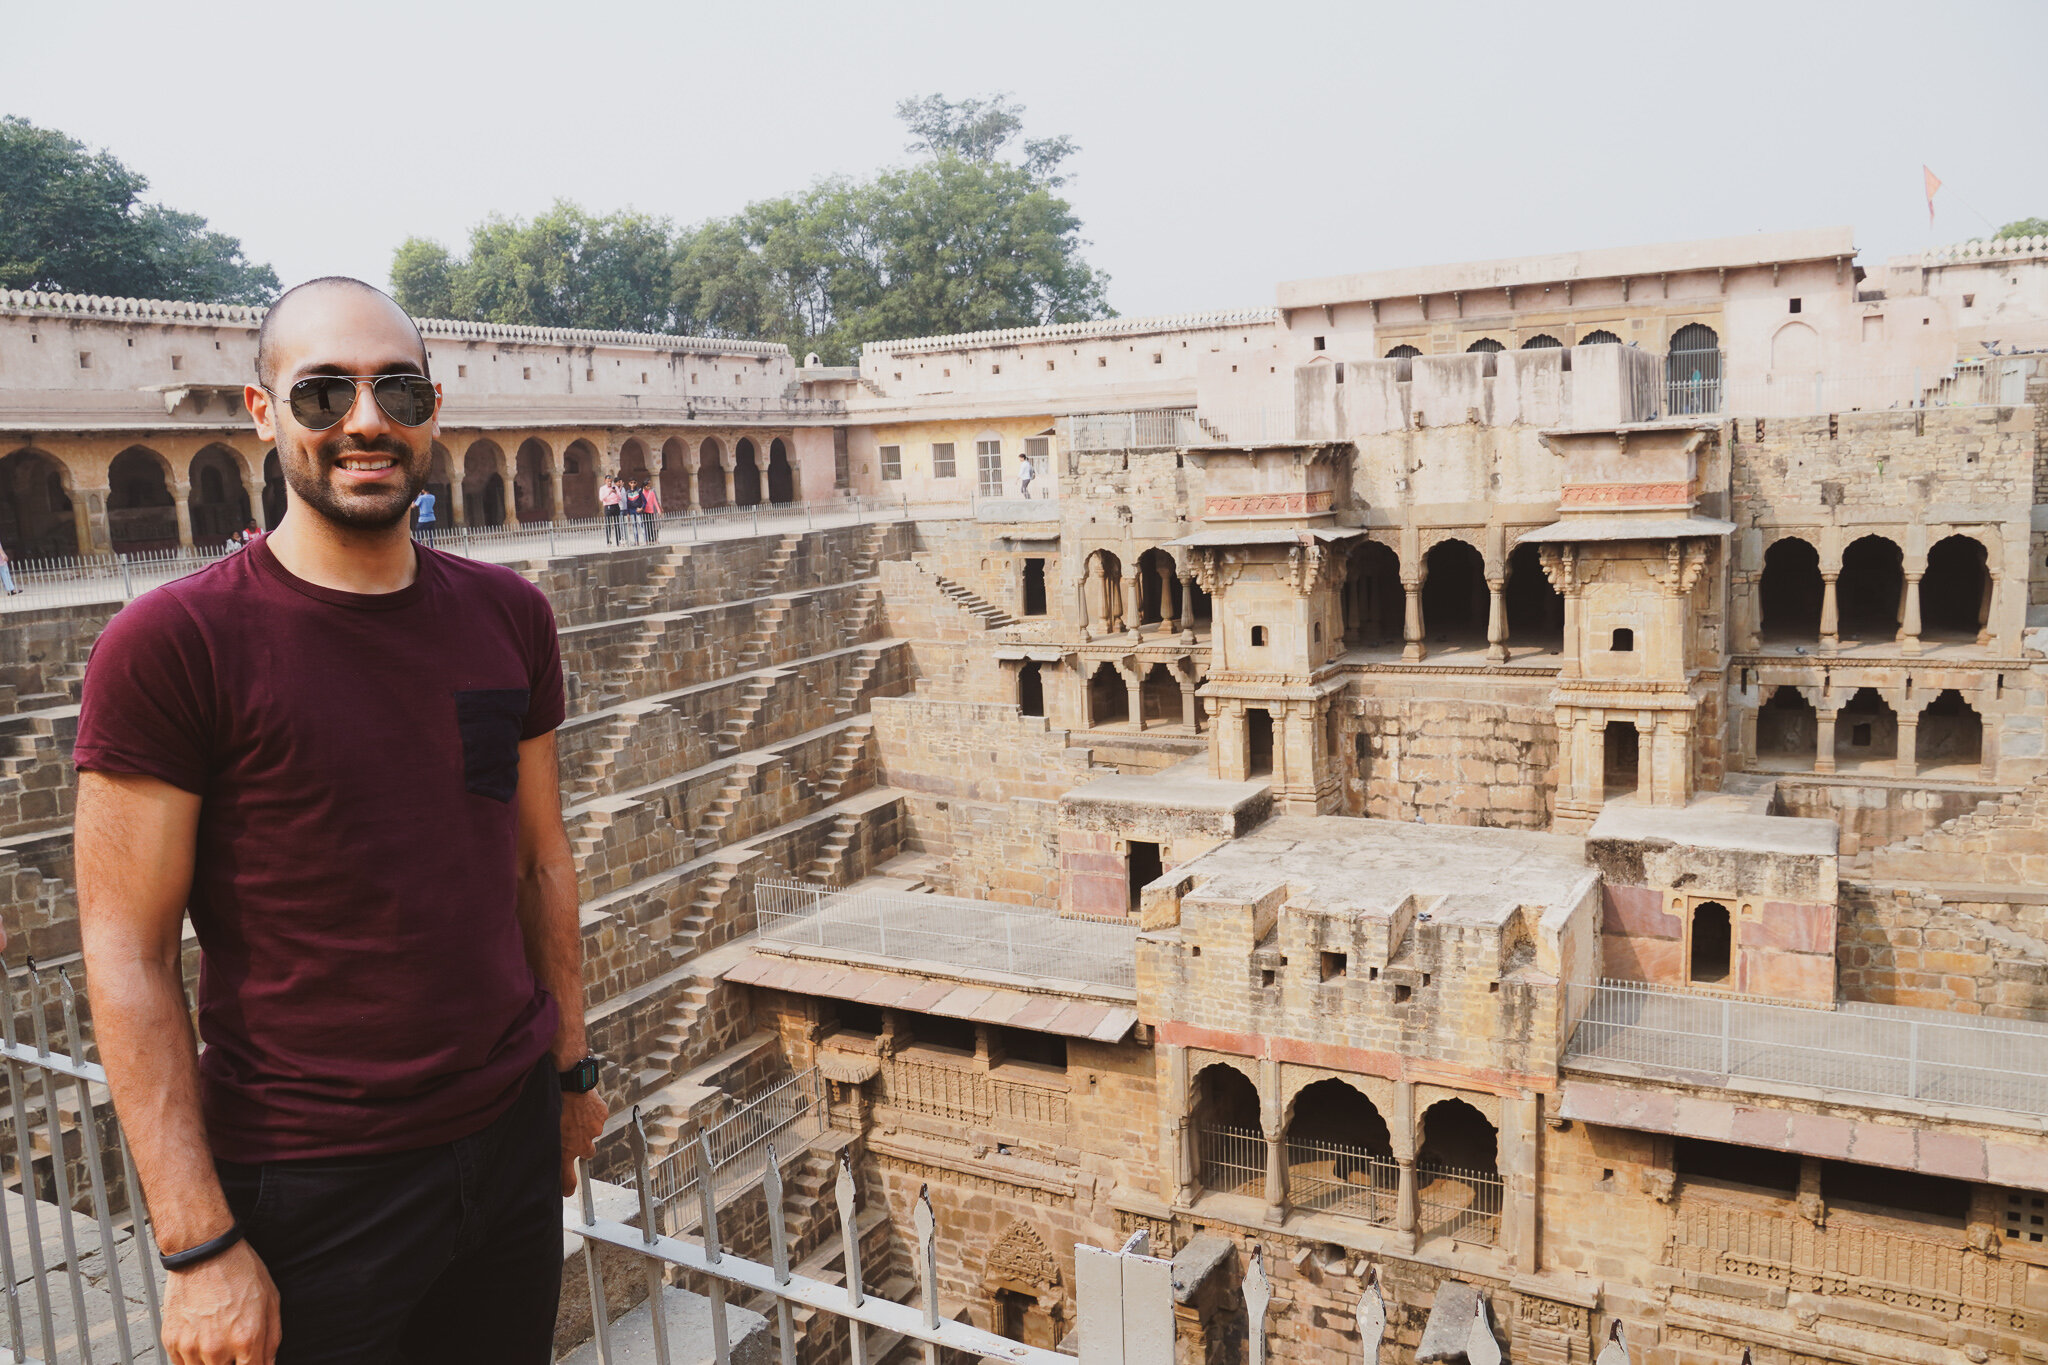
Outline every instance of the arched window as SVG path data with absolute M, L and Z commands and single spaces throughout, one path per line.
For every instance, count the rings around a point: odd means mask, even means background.
M 1505 351 L 1506 347 L 1496 339 L 1486 337 L 1474 341 L 1467 348 L 1467 353 L 1499 353 Z
M 1561 652 L 1563 639 L 1564 602 L 1562 596 L 1551 584 L 1541 565 L 1539 545 L 1524 542 L 1514 547 L 1508 558 L 1504 597 L 1509 647 L 1526 647 L 1549 653 Z
M 220 544 L 251 520 L 251 510 L 241 477 L 239 458 L 227 447 L 216 445 L 202 450 L 192 460 L 189 467 L 190 492 L 188 506 L 194 545 L 201 546 Z
M 1705 902 L 1694 908 L 1691 918 L 1688 963 L 1689 980 L 1697 984 L 1728 984 L 1732 968 L 1732 923 L 1727 907 L 1717 902 Z
M 1527 350 L 1562 348 L 1563 343 L 1556 337 L 1547 333 L 1534 335 L 1523 342 L 1520 349 Z
M 1984 544 L 1971 537 L 1952 534 L 1930 547 L 1921 590 L 1923 640 L 1978 641 L 1987 621 L 1991 586 Z
M 1943 768 L 1963 769 L 1951 775 L 1973 779 L 1982 760 L 1983 725 L 1981 717 L 1957 689 L 1945 689 L 1920 713 L 1916 734 L 1916 770 L 1920 772 Z
M 1405 594 L 1399 579 L 1399 557 L 1390 547 L 1376 542 L 1363 541 L 1349 552 L 1341 602 L 1344 625 L 1344 638 L 1347 644 L 1368 646 L 1401 641 Z
M 763 499 L 762 472 L 754 442 L 743 437 L 736 445 L 733 479 L 735 506 L 759 506 Z
M 1139 603 L 1139 620 L 1141 624 L 1176 621 L 1180 612 L 1180 589 L 1177 569 L 1171 555 L 1166 551 L 1154 547 L 1143 552 L 1138 560 Z
M 549 448 L 537 438 L 529 438 L 520 444 L 515 455 L 514 510 L 520 522 L 543 522 L 563 513 L 556 507 Z M 576 451 L 579 468 L 586 471 L 573 485 L 579 496 L 587 492 L 590 502 L 584 510 L 572 515 L 595 516 L 600 512 L 596 504 L 595 448 L 579 441 Z M 644 473 L 644 449 L 635 441 L 630 443 Z M 565 475 L 563 492 L 567 494 L 572 481 Z
M 1639 738 L 1637 728 L 1633 722 L 1609 719 L 1604 730 L 1603 757 L 1603 797 L 1609 799 L 1636 791 L 1639 779 Z
M 698 458 L 698 481 L 699 503 L 702 508 L 719 508 L 727 505 L 725 474 L 721 460 L 722 448 L 716 439 L 707 437 L 700 444 Z
M 1091 727 L 1097 727 L 1130 721 L 1128 691 L 1122 673 L 1112 664 L 1105 661 L 1097 666 L 1089 680 L 1088 689 Z
M 1399 1168 L 1394 1161 L 1389 1128 L 1371 1100 L 1344 1080 L 1329 1078 L 1306 1087 L 1295 1097 L 1286 1131 L 1287 1186 L 1290 1206 L 1325 1213 L 1350 1214 L 1384 1222 L 1393 1215 L 1399 1188 Z
M 1269 776 L 1273 770 L 1274 726 L 1271 712 L 1265 708 L 1253 707 L 1246 710 L 1247 731 L 1246 736 L 1247 758 L 1247 774 L 1252 777 Z
M 1260 1127 L 1260 1101 L 1253 1083 L 1234 1067 L 1215 1063 L 1198 1072 L 1190 1088 L 1193 1102 L 1190 1118 L 1199 1148 L 1200 1183 L 1207 1191 L 1256 1195 L 1264 1190 L 1266 1147 Z
M 1836 715 L 1835 754 L 1837 770 L 1843 772 L 1853 771 L 1867 764 L 1877 764 L 1888 770 L 1897 759 L 1897 716 L 1891 705 L 1874 689 L 1866 687 L 1857 690 Z
M 1704 324 L 1694 323 L 1681 328 L 1673 335 L 1667 355 L 1667 412 L 1671 415 L 1696 415 L 1719 411 L 1721 390 L 1721 354 L 1716 333 Z
M 1043 683 L 1040 663 L 1035 660 L 1027 660 L 1019 667 L 1017 689 L 1020 714 L 1041 717 L 1045 715 Z
M 1463 540 L 1445 540 L 1432 547 L 1425 556 L 1425 577 L 1421 598 L 1424 637 L 1434 644 L 1485 647 L 1490 599 L 1482 556 L 1476 548 Z
M 1424 1238 L 1447 1234 L 1458 1240 L 1491 1243 L 1498 1239 L 1503 1190 L 1498 1171 L 1498 1137 L 1493 1125 L 1473 1106 L 1461 1100 L 1440 1100 L 1425 1111 L 1416 1163 L 1418 1235 Z
M 766 476 L 768 501 L 773 504 L 788 504 L 795 500 L 795 475 L 789 460 L 787 445 L 781 438 L 771 439 Z
M 1854 540 L 1845 550 L 1838 585 L 1839 634 L 1842 638 L 1873 642 L 1888 642 L 1897 638 L 1904 592 L 1903 557 L 1899 545 L 1881 536 L 1871 535 Z
M 68 557 L 81 553 L 73 504 L 66 490 L 66 467 L 54 457 L 33 449 L 21 449 L 0 460 L 0 542 L 16 559 Z
M 1766 551 L 1758 589 L 1759 633 L 1766 642 L 1818 642 L 1824 592 L 1817 551 L 1810 543 L 1794 536 L 1775 541 Z
M 1154 662 L 1146 672 L 1141 685 L 1141 699 L 1144 716 L 1148 724 L 1179 724 L 1182 718 L 1181 695 L 1178 678 L 1164 662 Z
M 1593 331 L 1579 338 L 1577 344 L 1581 346 L 1605 344 L 1620 344 L 1620 337 L 1613 332 L 1602 329 Z
M 164 461 L 155 451 L 136 445 L 117 454 L 109 469 L 108 524 L 113 547 L 118 553 L 178 548 L 179 542 L 177 507 L 169 488 Z
M 1756 724 L 1756 753 L 1760 762 L 1774 766 L 1788 766 L 1804 770 L 1813 766 L 1817 750 L 1817 712 L 1796 686 L 1779 686 L 1758 710 Z
M 686 443 L 680 437 L 671 437 L 662 447 L 659 480 L 660 499 L 665 513 L 674 514 L 687 510 L 690 505 L 689 453 Z
M 1635 647 L 1635 638 L 1633 628 L 1620 627 L 1613 630 L 1610 643 L 1610 652 L 1620 653 L 1627 652 L 1633 652 Z
M 1423 353 L 1413 345 L 1403 344 L 1391 348 L 1386 354 L 1385 358 L 1394 359 L 1411 359 L 1419 356 Z

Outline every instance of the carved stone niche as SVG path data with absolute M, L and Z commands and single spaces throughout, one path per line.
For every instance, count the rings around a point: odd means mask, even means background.
M 1060 1267 L 1039 1234 L 1020 1218 L 1012 1222 L 991 1247 L 985 1260 L 983 1284 L 991 1305 L 990 1329 L 1031 1346 L 1052 1349 L 1061 1338 L 1064 1309 Z

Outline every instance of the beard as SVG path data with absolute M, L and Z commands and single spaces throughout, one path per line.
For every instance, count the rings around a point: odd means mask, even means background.
M 428 479 L 430 454 L 420 453 L 395 436 L 380 436 L 367 442 L 351 436 L 336 436 L 324 441 L 304 438 L 289 443 L 280 436 L 278 447 L 283 477 L 296 497 L 329 522 L 356 530 L 385 531 L 402 522 Z M 343 458 L 373 454 L 391 456 L 402 476 L 401 484 L 372 488 L 343 487 L 335 482 L 334 469 Z

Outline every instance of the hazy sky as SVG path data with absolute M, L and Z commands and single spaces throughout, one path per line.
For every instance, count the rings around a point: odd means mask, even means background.
M 628 205 L 686 222 L 733 212 L 752 200 L 906 159 L 893 106 L 904 95 L 1009 92 L 1027 108 L 1027 136 L 1068 132 L 1082 145 L 1068 189 L 1118 310 L 1130 314 L 1271 303 L 1277 280 L 1407 265 L 1850 223 L 1866 263 L 2048 211 L 2048 158 L 2039 149 L 2048 4 L 1483 4 L 1032 3 L 999 5 L 482 3 L 476 4 L 0 3 L 7 48 L 0 108 L 108 148 L 151 178 L 154 198 L 208 217 L 290 281 L 336 271 L 384 281 L 393 246 L 410 233 L 459 245 L 485 213 L 530 214 L 563 195 L 597 212 Z M 1946 181 L 1931 232 L 1920 191 L 1923 161 Z

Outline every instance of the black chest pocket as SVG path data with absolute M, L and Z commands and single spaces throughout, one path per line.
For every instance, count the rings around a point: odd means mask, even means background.
M 518 777 L 518 746 L 530 699 L 528 688 L 467 690 L 455 692 L 457 720 L 462 743 L 466 791 L 509 804 L 516 793 Z

